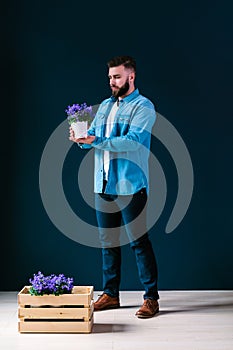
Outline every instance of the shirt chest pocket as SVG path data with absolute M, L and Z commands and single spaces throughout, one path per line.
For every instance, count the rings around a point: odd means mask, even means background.
M 125 124 L 125 123 L 129 124 L 130 120 L 130 115 L 118 115 L 117 119 L 118 123 L 122 123 Z
M 103 132 L 103 130 L 105 122 L 105 114 L 103 113 L 98 113 L 95 118 L 95 135 L 99 137 L 102 136 Z
M 98 125 L 103 124 L 105 117 L 105 113 L 100 113 L 100 112 L 96 115 L 95 120 L 96 118 L 96 125 Z
M 117 118 L 116 122 L 117 124 L 117 129 L 118 135 L 124 135 L 128 132 L 130 125 L 130 116 L 128 115 L 119 115 Z

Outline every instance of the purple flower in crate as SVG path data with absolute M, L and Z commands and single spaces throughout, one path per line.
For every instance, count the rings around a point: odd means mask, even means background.
M 65 111 L 67 115 L 68 123 L 71 124 L 76 122 L 87 121 L 89 126 L 94 118 L 95 114 L 95 113 L 92 107 L 93 106 L 87 106 L 86 102 L 81 104 L 74 104 L 70 106 L 70 104 L 65 110 Z
M 34 274 L 34 278 L 29 279 L 30 284 L 31 282 L 31 286 L 28 292 L 32 295 L 38 295 L 51 294 L 58 295 L 66 293 L 71 293 L 71 292 L 73 288 L 73 278 L 69 277 L 65 277 L 64 274 L 59 274 L 58 276 L 54 274 L 48 275 L 50 276 L 44 276 L 40 271 L 36 274 Z

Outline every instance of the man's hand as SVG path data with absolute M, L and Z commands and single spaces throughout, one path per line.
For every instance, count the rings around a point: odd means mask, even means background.
M 69 131 L 69 135 L 70 133 L 69 140 L 70 140 L 77 143 L 81 143 L 90 144 L 95 140 L 95 136 L 89 136 L 89 135 L 85 138 L 75 138 L 75 135 L 73 130 L 70 126 Z
M 86 144 L 90 144 L 95 140 L 95 136 L 89 136 L 89 135 L 85 138 L 74 139 L 77 141 L 75 142 Z

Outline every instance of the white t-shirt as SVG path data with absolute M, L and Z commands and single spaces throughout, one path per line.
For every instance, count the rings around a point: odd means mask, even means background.
M 118 102 L 116 101 L 113 106 L 111 110 L 107 119 L 106 124 L 105 137 L 110 137 L 111 132 L 113 127 L 114 121 L 115 116 L 118 109 Z M 110 155 L 109 151 L 104 151 L 104 165 L 105 179 L 108 180 L 108 175 L 110 159 Z

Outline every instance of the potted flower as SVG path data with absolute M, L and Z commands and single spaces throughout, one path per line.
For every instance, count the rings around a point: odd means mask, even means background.
M 81 104 L 77 104 L 69 105 L 65 111 L 67 115 L 68 122 L 71 126 L 75 134 L 75 138 L 82 138 L 87 136 L 87 130 L 91 123 L 93 119 L 95 114 L 93 110 L 92 106 L 87 106 L 86 102 Z

